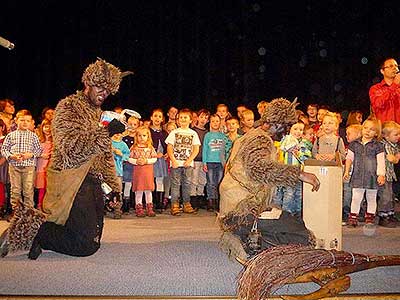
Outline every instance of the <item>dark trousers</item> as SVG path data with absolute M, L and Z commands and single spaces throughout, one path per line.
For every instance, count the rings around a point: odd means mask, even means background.
M 42 249 L 50 250 L 61 253 L 73 256 L 88 256 L 94 254 L 99 248 L 103 228 L 104 212 L 104 203 L 103 196 L 99 181 L 91 175 L 87 175 L 82 184 L 76 196 L 69 216 L 64 226 L 49 222 L 45 222 L 40 228 L 36 238 L 37 238 Z

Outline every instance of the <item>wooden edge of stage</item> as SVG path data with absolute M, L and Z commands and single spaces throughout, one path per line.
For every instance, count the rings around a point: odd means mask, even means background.
M 237 300 L 236 296 L 49 296 L 27 295 L 0 295 L 0 300 L 17 300 L 34 299 L 57 300 L 125 300 L 193 300 Z M 400 300 L 400 293 L 393 294 L 343 294 L 333 297 L 320 298 L 326 300 L 335 300 L 339 299 L 354 300 Z M 282 299 L 280 296 L 275 296 L 268 298 L 269 300 Z

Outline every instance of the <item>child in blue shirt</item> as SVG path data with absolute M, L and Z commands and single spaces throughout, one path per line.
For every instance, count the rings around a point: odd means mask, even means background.
M 124 134 L 120 133 L 116 133 L 118 134 L 115 134 L 111 137 L 112 141 L 112 147 L 115 165 L 116 173 L 118 178 L 120 182 L 121 189 L 122 191 L 123 169 L 123 163 L 124 161 L 128 161 L 130 154 L 130 150 L 127 145 L 122 139 Z M 114 218 L 120 218 L 122 213 L 121 209 L 122 205 L 122 202 L 121 205 L 117 205 L 115 208 L 114 213 Z M 119 199 L 121 200 L 122 198 L 122 192 Z
M 218 201 L 219 199 L 218 188 L 223 176 L 225 161 L 225 134 L 220 131 L 221 122 L 220 118 L 216 113 L 210 116 L 210 130 L 204 137 L 202 148 L 202 153 L 203 169 L 206 173 L 207 182 L 206 186 L 207 194 L 207 211 L 213 211 L 219 206 Z

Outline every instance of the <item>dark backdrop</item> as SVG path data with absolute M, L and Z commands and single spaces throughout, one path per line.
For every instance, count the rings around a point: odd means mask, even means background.
M 398 59 L 400 46 L 399 35 L 399 3 L 392 1 L 298 1 L 294 4 L 287 1 L 250 1 L 246 0 L 226 1 L 80 1 L 31 1 L 5 0 L 0 3 L 0 35 L 16 44 L 15 50 L 0 49 L 1 76 L 0 98 L 8 97 L 17 102 L 17 109 L 29 108 L 37 115 L 44 106 L 55 106 L 58 100 L 81 88 L 80 78 L 85 67 L 99 56 L 125 70 L 135 70 L 135 75 L 124 79 L 119 93 L 106 102 L 104 109 L 110 109 L 117 105 L 138 110 L 146 115 L 153 108 L 160 106 L 165 109 L 170 105 L 196 109 L 204 107 L 214 110 L 217 103 L 224 102 L 233 110 L 241 102 L 256 110 L 257 101 L 282 96 L 292 99 L 297 96 L 304 108 L 306 104 L 315 102 L 328 105 L 337 110 L 361 109 L 367 112 L 369 108 L 368 88 L 380 79 L 377 65 L 384 57 L 393 56 Z

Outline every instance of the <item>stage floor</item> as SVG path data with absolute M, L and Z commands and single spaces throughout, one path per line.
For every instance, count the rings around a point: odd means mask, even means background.
M 71 257 L 45 250 L 36 262 L 28 260 L 25 253 L 14 253 L 0 260 L 0 296 L 4 299 L 32 296 L 47 296 L 53 299 L 55 295 L 63 297 L 94 297 L 98 299 L 102 296 L 115 299 L 164 299 L 180 299 L 194 296 L 203 299 L 234 299 L 236 292 L 236 279 L 241 269 L 240 264 L 230 260 L 218 249 L 218 241 L 221 233 L 214 214 L 202 210 L 196 215 L 184 215 L 180 217 L 173 217 L 168 214 L 158 215 L 154 218 L 140 218 L 130 215 L 118 220 L 106 218 L 101 248 L 94 256 L 79 258 Z M 400 265 L 363 271 L 351 275 L 352 285 L 347 293 L 354 299 L 365 296 L 363 299 L 400 299 Z M 361 227 L 355 229 L 343 227 L 343 250 L 360 253 L 379 254 L 400 254 L 400 228 L 391 229 L 378 227 L 374 236 L 364 236 Z M 278 294 L 298 294 L 315 290 L 315 286 L 310 285 L 289 285 L 279 289 Z M 4 230 L 9 224 L 5 221 L 0 221 L 0 230 Z M 375 294 L 376 298 L 369 298 L 368 294 Z

